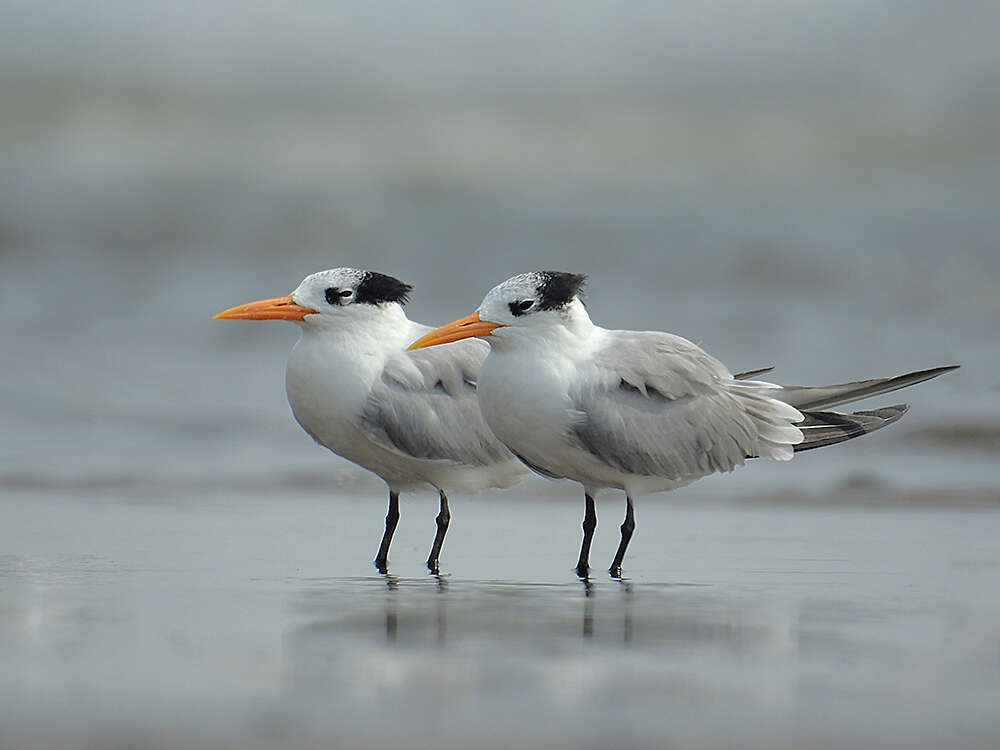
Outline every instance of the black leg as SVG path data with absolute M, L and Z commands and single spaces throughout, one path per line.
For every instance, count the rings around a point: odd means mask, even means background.
M 619 547 L 609 571 L 612 577 L 617 578 L 621 578 L 621 565 L 627 548 L 633 533 L 635 526 L 633 501 L 631 497 L 627 495 L 627 507 L 625 519 L 620 528 L 621 532 L 621 539 Z
M 435 574 L 439 574 L 439 558 L 440 552 L 451 518 L 447 497 L 443 490 L 439 490 L 440 502 L 440 511 L 436 518 L 437 530 L 430 554 L 426 564 L 431 573 Z
M 578 563 L 576 567 L 576 572 L 579 577 L 586 579 L 589 574 L 589 557 L 592 540 L 597 524 L 595 501 L 589 494 L 585 494 L 586 509 L 582 527 L 584 532 L 580 555 Z
M 389 498 L 388 511 L 385 520 L 385 531 L 374 563 L 379 572 L 383 574 L 387 573 L 388 552 L 391 541 L 399 519 L 399 494 L 390 489 Z

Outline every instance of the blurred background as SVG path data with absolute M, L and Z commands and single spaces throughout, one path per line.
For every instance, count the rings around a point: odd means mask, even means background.
M 920 404 L 893 438 L 846 449 L 867 453 L 923 426 L 929 452 L 964 461 L 985 430 L 995 458 L 1000 386 L 996 324 L 1000 317 L 1000 52 L 994 42 L 1000 9 L 987 2 L 720 2 L 698 7 L 652 2 L 493 3 L 43 2 L 0 3 L 0 282 L 6 312 L 2 481 L 27 484 L 219 477 L 229 472 L 271 481 L 277 473 L 353 471 L 315 450 L 289 418 L 282 391 L 283 359 L 298 333 L 289 326 L 220 323 L 210 315 L 236 303 L 287 293 L 312 271 L 343 265 L 382 270 L 415 285 L 410 316 L 439 324 L 475 309 L 487 289 L 517 272 L 547 267 L 588 273 L 591 316 L 604 326 L 669 330 L 697 341 L 736 370 L 776 364 L 779 383 L 833 382 L 960 362 L 965 369 L 906 396 Z M 960 479 L 941 473 L 941 487 Z
M 107 632 L 163 666 L 206 633 L 228 633 L 247 603 L 222 582 L 214 592 L 227 604 L 186 631 L 171 624 L 174 610 L 203 611 L 181 593 L 164 606 L 154 580 L 121 594 L 123 570 L 173 570 L 176 592 L 220 562 L 207 551 L 246 508 L 281 526 L 279 500 L 305 523 L 325 518 L 309 575 L 339 575 L 337 512 L 367 523 L 351 556 L 361 583 L 332 583 L 331 611 L 366 587 L 384 503 L 380 481 L 317 447 L 293 424 L 283 395 L 284 360 L 298 333 L 291 325 L 213 321 L 212 314 L 241 302 L 287 294 L 310 272 L 345 265 L 388 272 L 415 285 L 409 316 L 438 325 L 474 310 L 489 287 L 518 272 L 544 268 L 587 273 L 590 315 L 605 327 L 667 329 L 700 343 L 735 370 L 775 365 L 777 383 L 830 383 L 959 362 L 963 369 L 900 395 L 914 407 L 903 422 L 884 433 L 780 466 L 759 465 L 651 501 L 647 508 L 711 501 L 958 509 L 961 523 L 992 524 L 964 510 L 1000 505 L 1000 209 L 1000 4 L 979 0 L 639 2 L 365 2 L 0 0 L 0 298 L 4 309 L 0 489 L 7 497 L 2 575 L 12 593 L 0 607 L 16 668 L 0 693 L 29 716 L 72 705 L 107 652 L 91 647 L 104 596 L 125 598 Z M 548 575 L 563 581 L 578 541 L 578 489 L 531 478 L 520 495 L 563 503 L 566 552 Z M 189 512 L 157 559 L 144 545 L 150 518 L 116 522 L 149 507 Z M 107 674 L 100 686 L 175 706 L 184 679 L 153 681 L 135 666 L 136 694 Z M 289 529 L 285 548 L 256 526 L 224 545 L 237 572 L 251 539 L 271 539 L 273 559 L 292 563 L 302 539 Z M 168 646 L 158 652 L 134 627 L 147 600 L 160 602 Z M 438 663 L 431 657 L 400 670 L 398 694 L 381 682 L 373 695 L 409 695 Z M 285 583 L 271 583 L 278 611 L 258 616 L 287 638 Z M 1000 664 L 1000 644 L 975 639 L 970 662 Z M 491 493 L 455 512 L 483 513 L 479 534 L 489 534 Z M 470 574 L 490 579 L 518 574 L 495 560 Z M 226 693 L 235 677 L 205 679 L 206 693 Z M 88 600 L 87 570 L 109 587 Z M 984 563 L 997 578 L 1000 561 L 986 540 Z M 526 619 L 554 605 L 526 598 Z M 96 735 L 117 723 L 95 710 Z M 512 646 L 502 627 L 487 644 Z M 773 675 L 764 649 L 758 677 Z M 419 507 L 430 530 L 432 498 Z M 925 676 L 942 666 L 931 659 L 916 674 Z M 287 738 L 278 719 L 266 737 Z M 204 507 L 220 526 L 205 532 Z M 653 621 L 662 601 L 644 600 Z M 40 723 L 7 726 L 31 735 Z

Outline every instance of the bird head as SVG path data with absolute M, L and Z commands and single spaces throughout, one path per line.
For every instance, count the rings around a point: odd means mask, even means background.
M 409 348 L 416 349 L 472 337 L 500 338 L 515 335 L 520 331 L 540 330 L 557 326 L 564 326 L 576 316 L 586 316 L 579 298 L 586 277 L 578 274 L 550 271 L 539 271 L 515 276 L 491 289 L 476 312 L 432 331 L 412 344 Z
M 377 272 L 347 268 L 337 268 L 315 273 L 305 278 L 289 296 L 257 301 L 231 308 L 215 315 L 216 319 L 289 320 L 308 326 L 321 326 L 325 324 L 341 325 L 348 319 L 371 314 L 373 310 L 392 304 L 405 304 L 412 287 L 397 279 Z

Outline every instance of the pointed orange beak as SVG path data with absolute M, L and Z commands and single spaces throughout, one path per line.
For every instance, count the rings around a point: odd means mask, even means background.
M 432 331 L 419 339 L 409 346 L 407 350 L 412 350 L 452 342 L 471 337 L 481 337 L 490 335 L 493 330 L 504 325 L 480 320 L 478 311 Z
M 267 320 L 280 320 L 303 321 L 305 316 L 318 312 L 313 309 L 295 304 L 290 295 L 282 297 L 257 301 L 231 308 L 212 316 L 216 319 Z

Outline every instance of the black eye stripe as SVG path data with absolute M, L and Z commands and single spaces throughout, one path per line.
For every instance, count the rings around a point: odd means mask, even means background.
M 376 272 L 368 271 L 361 272 L 347 269 L 359 278 L 356 283 L 352 280 L 346 280 L 349 286 L 345 288 L 334 286 L 327 287 L 324 291 L 324 296 L 327 304 L 337 306 L 363 304 L 378 305 L 384 303 L 397 303 L 401 305 L 406 303 L 411 286 L 397 279 Z
M 534 300 L 520 300 L 522 301 L 511 302 L 508 306 L 513 316 L 520 316 L 526 314 L 534 305 Z

